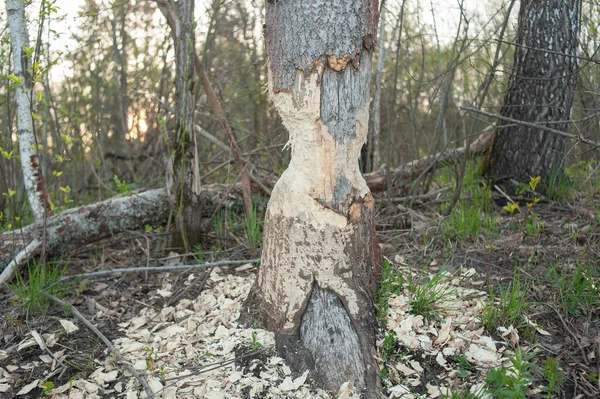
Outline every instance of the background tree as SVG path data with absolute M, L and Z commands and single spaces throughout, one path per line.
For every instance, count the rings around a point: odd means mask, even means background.
M 196 56 L 194 22 L 194 0 L 162 0 L 157 2 L 158 6 L 170 25 L 175 48 L 176 82 L 176 101 L 175 110 L 176 126 L 169 139 L 169 145 L 171 152 L 172 181 L 167 184 L 172 187 L 172 193 L 177 210 L 178 230 L 186 250 L 200 241 L 201 228 L 200 177 L 198 152 L 195 132 L 195 103 L 194 88 L 196 76 L 195 67 Z
M 582 4 L 580 0 L 552 0 L 544 2 L 532 0 L 523 0 L 520 6 L 517 38 L 513 68 L 501 115 L 522 121 L 547 124 L 558 130 L 567 131 L 570 125 L 570 119 L 577 78 L 577 53 Z M 555 183 L 549 180 L 560 178 L 566 165 L 569 142 L 567 138 L 531 127 L 520 125 L 512 125 L 498 129 L 488 157 L 483 167 L 484 174 L 489 178 L 503 183 L 508 192 L 514 193 L 517 189 L 510 181 L 528 182 L 531 176 L 541 176 L 542 190 Z
M 278 348 L 297 369 L 314 368 L 316 377 L 326 389 L 337 391 L 344 382 L 350 381 L 368 396 L 374 398 L 378 381 L 378 367 L 375 361 L 375 301 L 380 262 L 374 227 L 374 201 L 358 168 L 358 158 L 368 133 L 369 89 L 372 56 L 377 28 L 377 1 L 341 0 L 310 4 L 301 1 L 285 0 L 266 3 L 266 47 L 269 60 L 269 88 L 272 100 L 289 132 L 292 157 L 289 166 L 275 186 L 266 213 L 262 263 L 255 286 L 247 303 L 248 309 L 254 310 L 269 329 L 278 333 Z
M 40 162 L 38 142 L 35 136 L 31 105 L 34 94 L 32 72 L 39 73 L 39 63 L 34 62 L 34 50 L 29 47 L 29 40 L 23 0 L 7 0 L 6 4 L 10 31 L 14 73 L 11 77 L 16 89 L 16 108 L 19 149 L 24 184 L 35 221 L 39 223 L 51 212 L 50 203 Z

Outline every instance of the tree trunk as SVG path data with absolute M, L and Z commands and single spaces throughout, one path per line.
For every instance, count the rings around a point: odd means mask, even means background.
M 174 153 L 172 160 L 173 179 L 172 186 L 167 188 L 174 195 L 177 212 L 177 233 L 174 238 L 174 246 L 182 245 L 187 249 L 200 241 L 201 231 L 201 206 L 199 194 L 201 187 L 197 147 L 194 131 L 195 102 L 194 97 L 195 74 L 194 65 L 196 54 L 195 49 L 194 18 L 194 0 L 156 0 L 159 8 L 167 20 L 170 27 L 175 46 L 176 82 L 176 128 L 174 134 L 170 138 L 171 146 L 170 150 Z
M 266 2 L 266 46 L 269 59 L 269 87 L 272 100 L 289 132 L 292 156 L 289 166 L 275 186 L 266 212 L 262 260 L 258 278 L 246 302 L 244 320 L 251 321 L 256 317 L 270 330 L 275 331 L 278 349 L 296 369 L 313 369 L 313 376 L 325 389 L 337 391 L 344 382 L 350 381 L 369 398 L 379 396 L 379 370 L 374 356 L 376 327 L 375 304 L 380 261 L 375 234 L 373 198 L 359 170 L 358 161 L 361 148 L 367 140 L 371 62 L 377 27 L 377 2 L 373 0 L 337 0 L 309 3 L 298 0 Z
M 17 124 L 20 156 L 24 183 L 30 206 L 36 222 L 41 223 L 45 217 L 50 211 L 49 206 L 50 202 L 47 193 L 38 155 L 38 145 L 34 134 L 31 110 L 31 97 L 33 93 L 33 87 L 30 66 L 31 57 L 22 49 L 29 46 L 29 41 L 25 17 L 24 4 L 23 0 L 7 0 L 6 5 L 7 9 L 14 68 L 14 75 L 20 80 L 16 85 Z
M 563 131 L 568 131 L 577 73 L 577 46 L 580 29 L 581 0 L 522 0 L 519 13 L 517 45 L 515 52 L 513 69 L 501 114 L 503 116 L 523 121 L 544 124 L 552 123 L 551 128 Z M 538 189 L 544 193 L 550 183 L 550 178 L 560 176 L 565 166 L 569 139 L 528 126 L 512 125 L 505 128 L 499 128 L 483 168 L 484 175 L 502 184 L 507 192 L 514 193 L 516 188 L 511 183 L 512 179 L 524 183 L 529 182 L 530 176 L 541 176 L 541 184 Z

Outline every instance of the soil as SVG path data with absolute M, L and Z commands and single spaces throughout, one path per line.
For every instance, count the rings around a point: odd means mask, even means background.
M 482 298 L 491 291 L 499 293 L 513 281 L 517 271 L 527 289 L 526 298 L 532 304 L 527 310 L 530 326 L 519 331 L 519 346 L 535 351 L 532 373 L 535 380 L 529 387 L 529 397 L 545 399 L 543 365 L 548 358 L 557 361 L 564 379 L 552 397 L 569 398 L 600 398 L 600 308 L 566 310 L 559 300 L 551 276 L 551 268 L 566 274 L 582 263 L 589 264 L 598 278 L 600 253 L 600 224 L 591 207 L 597 200 L 562 203 L 551 202 L 535 204 L 540 233 L 527 235 L 520 226 L 519 217 L 509 215 L 499 207 L 495 208 L 498 229 L 495 233 L 483 232 L 464 241 L 446 236 L 441 226 L 448 221 L 439 214 L 439 202 L 416 202 L 408 214 L 405 207 L 379 208 L 378 235 L 383 254 L 400 272 L 419 280 L 441 270 L 460 277 L 458 287 L 470 293 L 479 292 Z M 132 273 L 78 280 L 63 299 L 75 307 L 109 339 L 124 351 L 127 340 L 144 330 L 131 328 L 142 315 L 151 334 L 176 326 L 188 326 L 194 318 L 207 320 L 206 334 L 181 342 L 181 347 L 169 355 L 176 357 L 185 351 L 204 350 L 205 356 L 177 358 L 178 367 L 208 364 L 214 359 L 236 358 L 257 350 L 261 352 L 229 364 L 226 372 L 201 380 L 188 396 L 179 393 L 174 397 L 256 397 L 327 397 L 298 373 L 285 373 L 286 368 L 272 348 L 269 333 L 256 329 L 243 330 L 235 326 L 235 304 L 241 301 L 241 289 L 249 289 L 255 276 L 254 267 L 216 269 L 209 279 L 206 271 Z M 67 310 L 54 306 L 40 314 L 25 314 L 12 292 L 3 287 L 0 292 L 0 386 L 2 398 L 77 397 L 76 392 L 83 392 L 83 397 L 129 397 L 143 392 L 119 367 L 100 339 L 76 320 Z M 441 397 L 434 387 L 459 388 L 473 386 L 485 380 L 485 368 L 459 354 L 445 356 L 447 366 L 443 367 L 435 353 L 409 347 L 397 341 L 390 361 L 381 365 L 390 369 L 384 383 L 384 395 L 390 397 Z M 82 248 L 64 257 L 68 275 L 113 268 L 199 262 L 192 256 L 180 257 L 167 247 L 164 234 L 129 233 Z M 222 259 L 251 259 L 257 251 L 243 248 L 243 237 L 231 240 L 207 240 L 202 258 L 207 261 Z M 146 372 L 164 385 L 159 396 L 168 397 L 164 368 L 171 358 L 150 344 L 134 359 L 146 359 Z M 498 348 L 500 365 L 516 350 L 499 331 L 485 331 L 481 328 L 482 337 L 489 335 Z M 415 337 L 439 337 L 446 315 L 437 320 L 424 322 L 435 334 L 416 330 Z M 218 309 L 208 309 L 198 300 L 205 297 L 233 308 L 219 320 Z M 209 350 L 228 352 L 216 337 L 220 332 L 238 343 L 229 355 L 208 354 Z M 70 384 L 63 392 L 44 391 L 38 384 L 51 381 L 54 389 Z M 118 377 L 104 383 L 96 376 L 118 369 Z M 250 331 L 259 332 L 263 343 L 250 344 L 246 338 Z M 69 319 L 80 328 L 67 334 L 60 321 Z M 47 347 L 44 351 L 33 337 L 32 331 L 42 337 Z M 416 365 L 408 370 L 398 371 L 400 362 Z M 39 383 L 23 394 L 23 389 L 37 379 Z M 211 387 L 222 392 L 224 396 L 211 396 Z M 287 392 L 284 382 L 299 385 Z M 87 392 L 84 381 L 96 381 Z M 381 340 L 390 331 L 381 326 Z M 165 316 L 165 309 L 172 309 L 173 316 Z M 216 251 L 217 245 L 234 244 Z M 406 386 L 410 393 L 401 393 Z

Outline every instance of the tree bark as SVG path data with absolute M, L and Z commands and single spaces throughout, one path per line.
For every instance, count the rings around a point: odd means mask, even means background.
M 577 51 L 581 12 L 581 0 L 550 0 L 546 1 L 522 0 L 519 14 L 517 44 L 512 72 L 501 115 L 513 119 L 541 124 L 551 123 L 551 127 L 563 131 L 568 131 L 577 73 Z M 505 128 L 499 128 L 483 168 L 485 176 L 500 183 L 508 193 L 515 193 L 516 188 L 510 183 L 512 179 L 524 183 L 529 182 L 530 176 L 541 176 L 541 183 L 537 190 L 544 192 L 551 183 L 550 178 L 560 176 L 567 160 L 568 139 L 530 126 L 512 125 Z
M 182 245 L 187 249 L 200 241 L 201 235 L 201 204 L 199 195 L 201 187 L 197 146 L 194 131 L 195 102 L 194 91 L 196 74 L 195 69 L 195 58 L 194 7 L 194 0 L 157 0 L 158 7 L 166 18 L 170 27 L 175 46 L 176 82 L 176 129 L 170 138 L 171 146 L 170 150 L 173 151 L 172 163 L 173 179 L 172 186 L 167 189 L 173 193 L 177 210 L 177 233 L 174 237 L 174 246 Z
M 50 210 L 48 197 L 38 155 L 38 145 L 34 134 L 33 121 L 31 111 L 31 97 L 33 93 L 33 87 L 30 69 L 30 56 L 22 49 L 29 46 L 29 41 L 25 17 L 24 2 L 20 0 L 7 0 L 6 3 L 11 41 L 11 47 L 13 59 L 14 75 L 21 81 L 16 84 L 17 123 L 20 157 L 24 183 L 30 206 L 36 222 L 41 223 Z
M 293 158 L 273 190 L 265 218 L 263 253 L 259 275 L 245 305 L 247 312 L 241 319 L 251 321 L 256 317 L 269 329 L 276 332 L 277 348 L 299 370 L 312 369 L 314 378 L 327 390 L 337 391 L 344 382 L 350 381 L 369 398 L 379 396 L 379 370 L 374 356 L 376 327 L 375 304 L 380 261 L 375 231 L 373 198 L 359 170 L 358 160 L 361 149 L 367 138 L 371 60 L 377 28 L 377 1 L 337 0 L 309 3 L 297 0 L 266 2 L 266 46 L 269 59 L 269 86 L 271 98 L 289 132 Z
M 69 209 L 46 219 L 46 254 L 50 256 L 64 254 L 88 244 L 120 233 L 127 230 L 138 230 L 147 225 L 162 226 L 166 225 L 170 209 L 168 192 L 164 189 L 155 189 L 123 196 L 116 197 L 90 205 Z M 34 224 L 24 228 L 0 234 L 0 270 L 4 269 L 0 279 L 0 283 L 8 281 L 20 265 L 40 252 L 42 244 L 42 228 L 38 225 Z M 241 185 L 230 185 L 214 184 L 203 186 L 199 194 L 204 205 L 202 215 L 207 219 L 224 200 L 224 195 L 240 197 Z

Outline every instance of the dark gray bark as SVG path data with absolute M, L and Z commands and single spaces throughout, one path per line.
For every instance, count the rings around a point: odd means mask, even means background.
M 551 127 L 563 131 L 568 131 L 574 92 L 576 85 L 578 36 L 580 31 L 581 0 L 522 0 L 519 13 L 517 45 L 515 52 L 513 69 L 501 114 L 503 116 L 528 122 L 543 124 L 552 123 Z M 548 187 L 550 176 L 559 176 L 565 168 L 569 139 L 528 126 L 513 125 L 498 130 L 487 159 L 484 163 L 483 172 L 485 176 L 504 185 L 507 192 L 514 193 L 516 188 L 510 183 L 513 179 L 523 183 L 529 182 L 530 176 L 540 176 L 542 184 L 538 187 L 542 192 Z
M 260 319 L 268 329 L 276 332 L 277 348 L 298 371 L 312 368 L 313 376 L 325 389 L 335 392 L 348 380 L 366 397 L 379 397 L 379 370 L 374 356 L 376 327 L 375 304 L 380 260 L 375 234 L 373 199 L 358 167 L 360 151 L 367 138 L 371 60 L 377 26 L 377 0 L 338 0 L 313 2 L 284 0 L 266 3 L 266 44 L 269 61 L 269 82 L 271 97 L 289 132 L 293 155 L 290 165 L 274 188 L 265 219 L 265 231 L 262 262 L 257 281 L 246 302 L 244 320 Z
M 195 100 L 194 91 L 196 74 L 194 69 L 196 56 L 194 26 L 194 0 L 156 0 L 159 8 L 167 20 L 170 27 L 175 46 L 176 84 L 176 128 L 170 138 L 170 149 L 173 153 L 172 161 L 173 179 L 171 189 L 177 211 L 177 232 L 174 238 L 174 246 L 183 245 L 186 249 L 200 242 L 201 232 L 201 204 L 199 194 L 201 185 L 198 164 L 198 156 L 194 132 Z

